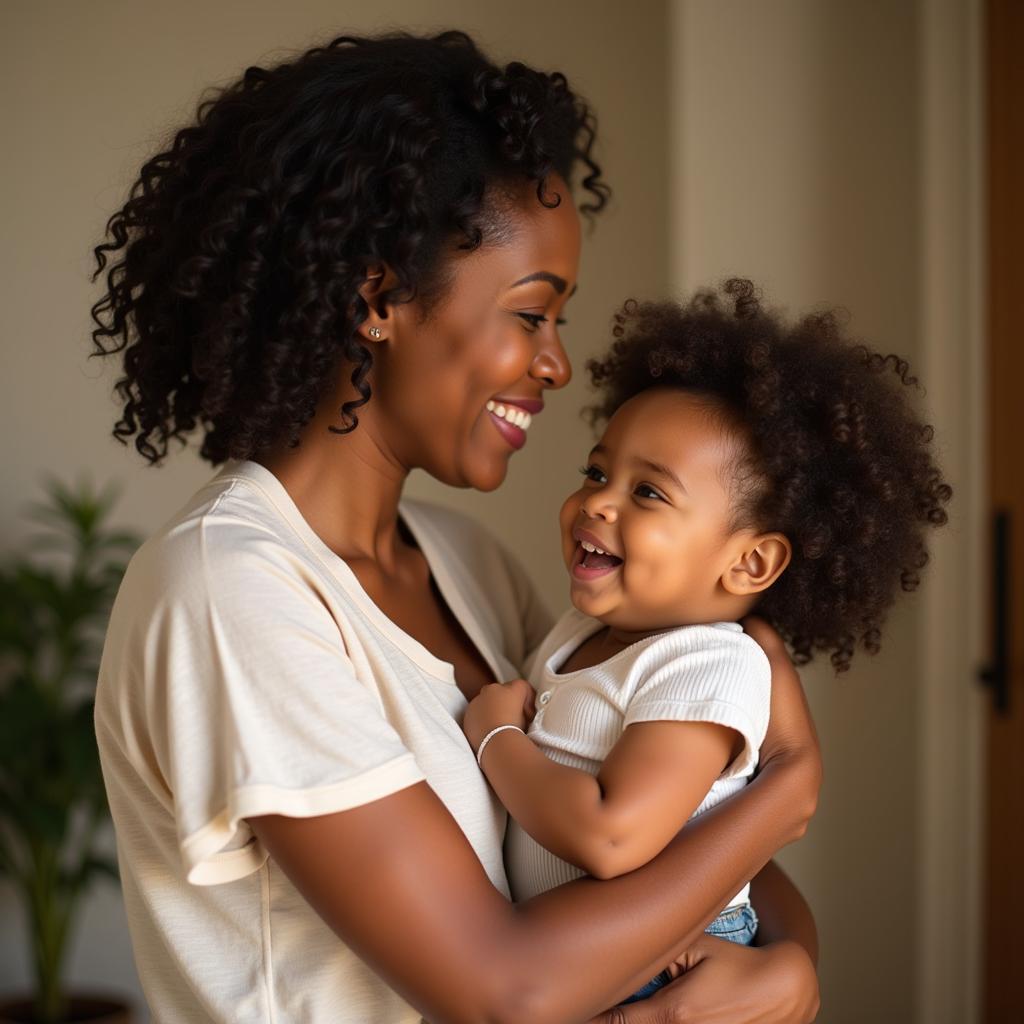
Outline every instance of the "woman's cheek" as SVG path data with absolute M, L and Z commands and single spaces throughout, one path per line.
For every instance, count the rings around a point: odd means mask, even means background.
M 493 379 L 504 379 L 504 383 L 498 384 L 496 390 L 500 391 L 515 385 L 527 374 L 534 354 L 534 346 L 527 332 L 517 323 L 512 323 L 503 329 L 494 333 L 485 369 Z

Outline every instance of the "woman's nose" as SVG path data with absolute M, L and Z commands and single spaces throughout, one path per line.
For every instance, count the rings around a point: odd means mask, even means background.
M 541 343 L 529 369 L 530 376 L 542 383 L 546 388 L 557 389 L 564 387 L 570 381 L 572 373 L 571 364 L 557 331 L 543 333 L 548 335 Z

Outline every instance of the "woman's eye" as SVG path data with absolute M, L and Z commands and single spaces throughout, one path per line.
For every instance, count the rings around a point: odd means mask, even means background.
M 654 488 L 649 485 L 641 484 L 635 488 L 635 493 L 640 497 L 660 500 L 664 500 L 660 494 Z
M 597 483 L 602 483 L 606 482 L 606 478 L 601 470 L 597 467 L 593 465 L 580 466 L 580 473 L 587 479 Z
M 524 312 L 517 312 L 515 315 L 522 319 L 528 326 L 529 331 L 536 331 L 544 323 L 548 322 L 548 318 L 543 315 Z

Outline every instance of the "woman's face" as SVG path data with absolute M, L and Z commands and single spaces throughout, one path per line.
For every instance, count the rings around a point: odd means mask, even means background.
M 390 306 L 385 340 L 374 347 L 373 395 L 370 405 L 377 430 L 389 450 L 405 469 L 422 468 L 446 484 L 490 491 L 505 478 L 509 459 L 542 424 L 530 425 L 542 409 L 545 391 L 566 386 L 572 370 L 558 334 L 562 310 L 575 289 L 580 251 L 580 222 L 567 185 L 556 176 L 547 189 L 562 196 L 557 208 L 542 207 L 532 185 L 524 188 L 507 214 L 510 228 L 501 241 L 455 256 L 451 283 L 441 300 L 425 315 L 416 302 Z

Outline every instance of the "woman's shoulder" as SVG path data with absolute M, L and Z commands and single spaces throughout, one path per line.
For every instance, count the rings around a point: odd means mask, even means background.
M 147 598 L 181 601 L 201 598 L 213 588 L 248 585 L 256 577 L 268 582 L 284 568 L 296 569 L 304 554 L 302 538 L 295 531 L 259 474 L 252 471 L 253 464 L 228 465 L 202 486 L 142 544 L 129 563 L 121 588 L 134 594 L 134 600 L 144 604 Z

